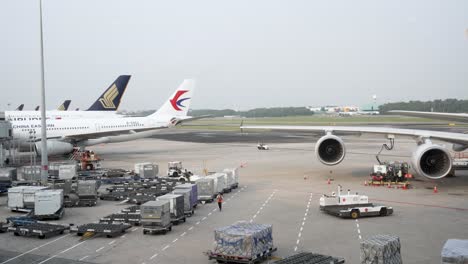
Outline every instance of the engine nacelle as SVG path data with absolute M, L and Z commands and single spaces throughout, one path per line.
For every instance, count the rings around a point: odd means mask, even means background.
M 344 158 L 346 153 L 345 145 L 341 138 L 334 135 L 325 135 L 317 141 L 315 149 L 315 153 L 319 161 L 326 165 L 330 166 L 339 164 Z
M 74 147 L 72 144 L 55 140 L 48 140 L 47 143 L 47 148 L 48 156 L 61 155 L 68 154 L 72 152 Z M 42 152 L 42 149 L 41 142 L 36 142 L 36 151 L 40 156 Z
M 421 145 L 417 148 L 413 154 L 412 159 L 413 167 L 419 175 L 432 179 L 440 179 L 446 176 L 451 172 L 453 163 L 452 158 L 449 152 L 444 148 L 438 145 L 430 143 L 426 143 Z

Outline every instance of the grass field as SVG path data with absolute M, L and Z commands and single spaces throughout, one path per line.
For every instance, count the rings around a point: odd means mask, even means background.
M 316 116 L 297 116 L 285 117 L 263 118 L 212 118 L 199 120 L 186 124 L 181 127 L 183 129 L 221 130 L 230 131 L 238 130 L 241 123 L 245 125 L 321 125 L 327 126 L 334 125 L 348 125 L 381 124 L 394 124 L 423 123 L 432 123 L 435 125 L 446 125 L 450 122 L 420 118 L 384 115 L 368 116 L 358 116 L 346 117 L 318 115 Z

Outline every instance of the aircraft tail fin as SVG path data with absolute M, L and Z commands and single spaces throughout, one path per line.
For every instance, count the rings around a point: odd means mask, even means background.
M 182 117 L 187 116 L 188 110 L 189 110 L 191 101 L 195 87 L 195 81 L 190 79 L 186 79 L 178 88 L 167 100 L 162 106 L 162 107 L 155 112 L 149 117 L 161 116 Z
M 130 79 L 131 75 L 120 75 L 109 87 L 94 103 L 87 111 L 117 111 L 121 101 L 121 99 L 126 89 L 128 83 Z
M 22 111 L 24 107 L 24 104 L 19 105 L 15 110 L 18 111 Z
M 71 102 L 71 100 L 65 100 L 57 109 L 57 110 L 62 111 L 67 111 Z
M 39 111 L 40 107 L 41 106 L 36 106 L 35 109 L 35 111 Z

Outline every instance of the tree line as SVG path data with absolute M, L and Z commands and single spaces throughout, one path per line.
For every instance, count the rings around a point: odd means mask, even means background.
M 416 111 L 439 112 L 462 113 L 468 113 L 468 100 L 448 99 L 443 100 L 423 101 L 396 102 L 392 103 L 387 103 L 379 106 L 379 110 L 381 114 L 384 114 L 391 110 L 401 110 Z

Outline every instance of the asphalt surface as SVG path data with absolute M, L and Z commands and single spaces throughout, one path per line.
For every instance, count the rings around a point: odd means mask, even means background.
M 143 235 L 140 227 L 133 227 L 121 236 L 114 238 L 97 237 L 82 241 L 74 234 L 67 234 L 43 240 L 26 237 L 16 237 L 9 233 L 0 234 L 0 264 L 15 263 L 214 263 L 203 253 L 213 249 L 214 229 L 240 221 L 249 221 L 272 224 L 274 242 L 278 250 L 273 256 L 281 258 L 303 250 L 345 258 L 347 263 L 360 263 L 360 241 L 376 234 L 395 234 L 401 238 L 403 263 L 440 263 L 440 253 L 443 245 L 448 238 L 468 238 L 468 177 L 462 173 L 457 177 L 434 181 L 419 179 L 413 182 L 413 189 L 406 190 L 364 186 L 375 160 L 375 156 L 385 139 L 375 137 L 345 137 L 348 153 L 342 164 L 332 167 L 324 166 L 317 161 L 313 151 L 317 136 L 303 135 L 252 133 L 182 131 L 176 130 L 176 134 L 162 133 L 155 138 L 93 147 L 95 152 L 104 159 L 103 166 L 108 167 L 132 169 L 135 163 L 149 161 L 159 163 L 161 174 L 165 174 L 167 161 L 181 160 L 185 167 L 200 175 L 204 169 L 216 171 L 231 167 L 240 167 L 240 188 L 225 195 L 225 204 L 222 212 L 218 212 L 216 204 L 211 203 L 199 205 L 194 216 L 187 219 L 187 222 L 176 226 L 167 235 Z M 335 192 L 339 184 L 353 192 L 366 193 L 371 201 L 393 206 L 395 210 L 394 215 L 386 217 L 362 218 L 358 220 L 342 219 L 325 214 L 318 209 L 318 201 L 321 194 Z M 64 218 L 56 223 L 77 225 L 96 221 L 101 217 L 129 206 L 118 202 L 100 201 L 96 207 L 68 208 Z M 384 152 L 383 160 L 408 160 L 415 147 L 414 140 L 398 140 L 393 152 Z M 13 214 L 6 207 L 6 195 L 0 196 L 0 221 Z M 260 140 L 270 145 L 271 151 L 258 151 L 255 144 Z M 432 187 L 438 186 L 438 193 L 434 193 Z

